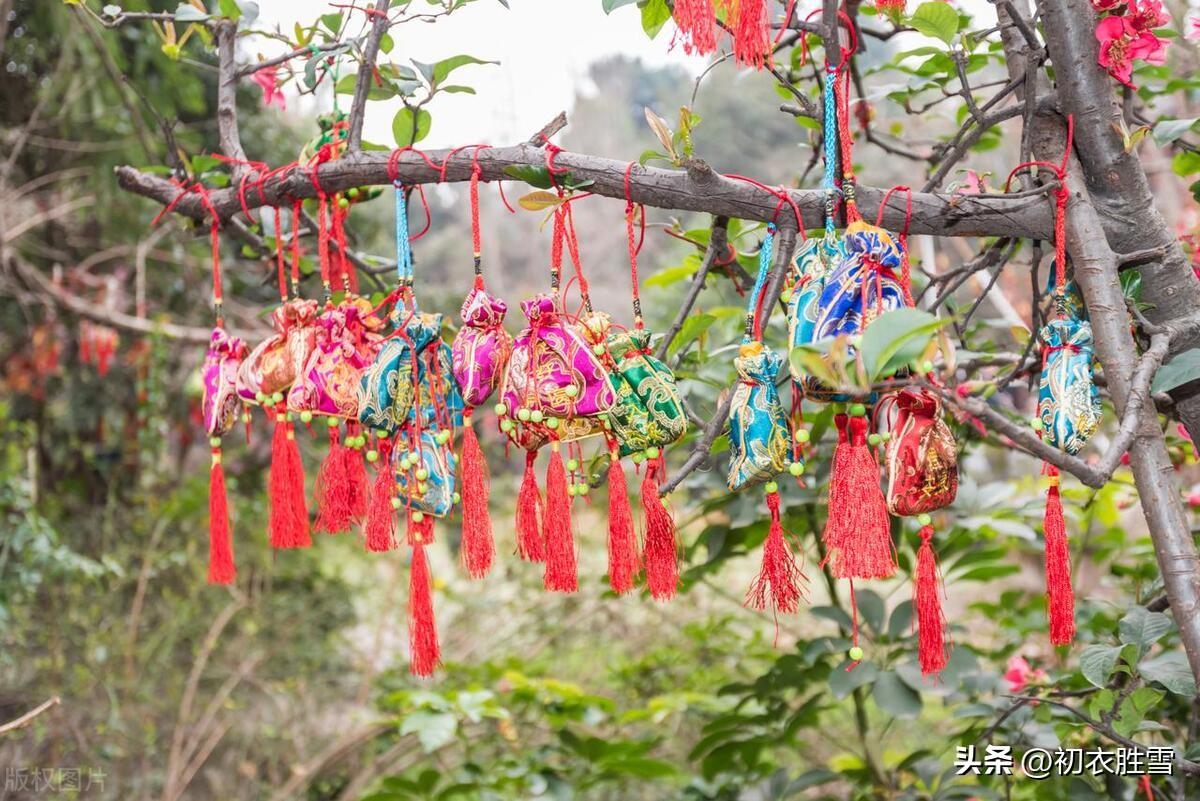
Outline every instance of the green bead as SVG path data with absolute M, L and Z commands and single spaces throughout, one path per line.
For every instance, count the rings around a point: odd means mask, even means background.
M 577 493 L 576 486 L 572 484 L 567 487 L 568 495 L 574 497 Z
M 461 502 L 461 497 L 460 493 L 456 492 L 452 494 L 452 503 L 457 504 Z
M 494 407 L 495 414 L 499 417 L 503 417 L 507 414 L 508 410 L 507 406 L 503 403 L 497 403 Z
M 559 427 L 559 419 L 552 417 L 546 419 L 545 424 L 548 429 L 554 430 Z
M 925 360 L 922 364 L 922 372 L 929 373 L 933 371 L 934 367 L 933 362 L 929 360 Z
M 605 351 L 604 345 L 600 344 L 595 344 L 592 348 L 593 353 L 598 356 L 604 355 Z
M 779 488 L 777 482 L 771 481 L 766 483 L 765 490 L 768 495 L 773 495 L 778 493 Z
M 424 482 L 418 482 L 417 487 L 419 492 L 422 496 L 428 492 L 428 484 Z
M 518 419 L 523 422 L 527 422 L 531 419 L 532 413 L 530 409 L 526 408 L 522 408 L 518 410 L 517 415 Z
M 500 427 L 502 432 L 507 433 L 511 432 L 513 425 L 512 421 L 506 419 L 501 421 Z
M 210 437 L 209 442 L 211 448 L 217 448 L 221 446 L 221 441 L 220 437 L 213 436 L 215 437 Z
M 889 432 L 884 432 L 881 436 L 884 443 L 891 441 L 893 435 Z
M 446 431 L 439 431 L 436 437 L 436 441 L 440 444 L 444 444 L 449 441 L 451 436 L 450 432 Z
M 535 409 L 531 411 L 529 419 L 534 423 L 541 423 L 543 419 L 544 415 L 540 410 Z
M 578 387 L 574 385 L 569 385 L 563 388 L 564 394 L 568 397 L 574 398 L 578 395 L 579 391 Z
M 424 513 L 420 511 L 414 511 L 412 514 L 412 520 L 415 522 L 422 522 L 424 519 Z
M 867 436 L 868 443 L 872 446 L 878 446 L 882 441 L 882 437 L 877 433 L 872 433 Z
M 866 416 L 866 406 L 860 403 L 850 404 L 849 411 L 850 416 L 857 417 L 862 417 Z
M 397 497 L 391 497 L 391 503 L 393 510 L 398 510 L 403 506 L 401 499 Z
M 347 197 L 353 200 L 358 198 L 360 194 L 359 188 L 349 188 L 346 193 Z
M 1035 431 L 1041 431 L 1043 428 L 1043 422 L 1040 417 L 1032 419 L 1031 424 Z
M 375 463 L 379 457 L 379 453 L 375 450 L 369 450 L 365 455 L 366 461 L 370 463 Z
M 794 462 L 789 465 L 788 470 L 793 477 L 800 477 L 804 472 L 805 468 L 803 463 L 799 462 Z
M 338 200 L 338 204 L 341 209 L 345 209 L 349 208 L 350 204 L 349 200 L 344 197 Z
M 780 300 L 785 304 L 789 303 L 793 295 L 792 290 L 783 290 L 780 295 Z
M 858 646 L 854 646 L 849 649 L 849 657 L 851 661 L 857 662 L 862 660 L 864 656 L 864 652 L 862 648 Z
M 922 526 L 928 526 L 932 524 L 932 517 L 928 514 L 920 514 L 917 519 L 919 524 Z
M 647 448 L 645 452 L 647 459 L 656 459 L 660 456 L 661 450 L 656 446 L 652 446 Z
M 590 485 L 586 483 L 579 483 L 578 486 L 578 494 L 582 496 L 588 494 L 590 490 Z
M 303 410 L 299 415 L 301 422 L 307 424 L 311 422 L 313 418 L 312 412 L 307 410 Z
M 644 455 L 639 452 L 633 454 L 631 458 L 634 464 L 641 464 L 645 459 Z
M 577 459 L 572 458 L 567 460 L 566 465 L 567 470 L 573 472 L 579 468 L 579 463 Z
M 334 417 L 326 418 L 326 423 L 328 427 L 333 428 L 338 426 L 340 422 L 338 418 Z
M 796 432 L 796 438 L 798 442 L 802 443 L 806 443 L 810 441 L 811 435 L 810 431 L 806 429 L 801 429 Z
M 426 481 L 429 477 L 429 472 L 426 468 L 422 467 L 416 471 L 415 475 L 418 481 Z
M 255 392 L 255 399 L 259 404 L 265 403 L 269 399 L 267 395 L 261 391 Z

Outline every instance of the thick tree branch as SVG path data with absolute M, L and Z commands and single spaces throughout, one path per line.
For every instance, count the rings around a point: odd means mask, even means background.
M 246 156 L 240 141 L 236 103 L 237 85 L 236 47 L 237 35 L 236 21 L 220 20 L 216 26 L 218 61 L 217 115 L 219 141 L 222 153 L 232 161 L 233 183 L 237 184 L 247 168 L 241 161 L 245 161 Z
M 758 221 L 781 219 L 778 195 L 744 182 L 727 179 L 697 161 L 685 171 L 648 167 L 635 170 L 631 183 L 632 201 L 649 206 Z M 1050 238 L 1052 219 L 1042 199 L 914 193 L 911 233 L 953 236 L 1006 236 Z M 387 154 L 370 152 L 351 155 L 319 166 L 320 184 L 328 193 L 366 185 L 390 185 Z M 625 162 L 561 150 L 554 157 L 555 168 L 569 170 L 577 180 L 591 180 L 590 193 L 623 200 Z M 310 168 L 299 167 L 261 183 L 246 182 L 246 199 L 249 207 L 290 204 L 291 199 L 316 196 Z M 484 181 L 514 180 L 506 171 L 510 167 L 546 166 L 547 150 L 528 144 L 479 150 L 478 159 Z M 167 179 L 126 166 L 115 169 L 122 188 L 165 204 L 175 201 L 182 191 Z M 416 153 L 406 152 L 397 160 L 398 176 L 406 184 L 439 182 L 443 175 Z M 444 177 L 449 182 L 469 181 L 473 154 L 468 148 L 452 155 L 450 150 L 431 151 L 426 154 L 435 165 L 449 158 Z M 788 190 L 808 223 L 816 224 L 823 216 L 824 194 L 821 190 Z M 236 188 L 209 192 L 218 214 L 225 219 L 241 209 Z M 886 191 L 870 187 L 857 187 L 858 204 L 864 215 L 873 219 Z M 194 193 L 180 198 L 173 210 L 195 219 L 203 219 L 208 212 Z M 883 226 L 898 229 L 905 224 L 904 202 L 892 202 L 884 212 Z

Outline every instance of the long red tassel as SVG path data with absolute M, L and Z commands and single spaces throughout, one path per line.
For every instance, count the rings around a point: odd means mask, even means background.
M 1058 468 L 1045 463 L 1043 470 L 1049 481 L 1044 520 L 1046 593 L 1047 591 L 1050 638 L 1053 645 L 1063 645 L 1072 642 L 1075 633 L 1074 601 L 1070 570 L 1070 559 L 1059 489 L 1060 478 Z
M 543 519 L 545 548 L 544 587 L 551 591 L 571 593 L 578 589 L 577 567 L 574 538 L 572 530 L 570 503 L 566 473 L 558 443 L 554 442 L 552 446 L 546 481 L 546 507 Z
M 281 406 L 276 412 L 276 424 L 272 442 L 272 458 L 269 479 L 269 540 L 272 547 L 279 549 L 306 548 L 311 545 L 308 514 L 305 500 L 303 468 L 292 425 L 287 419 L 287 415 Z
M 914 595 L 919 641 L 919 662 L 923 675 L 937 674 L 946 667 L 950 655 L 945 638 L 945 619 L 941 604 L 942 587 L 940 573 L 931 543 L 934 531 L 932 525 L 923 525 L 919 532 L 922 542 L 917 554 Z
M 826 563 L 831 558 L 833 553 L 843 545 L 847 534 L 845 529 L 842 511 L 847 504 L 844 465 L 849 448 L 849 441 L 847 435 L 848 415 L 840 413 L 834 416 L 837 441 L 831 460 L 830 477 L 827 495 L 828 514 L 822 537 L 827 550 Z
M 209 504 L 210 530 L 210 556 L 207 580 L 209 584 L 231 584 L 236 578 L 236 572 L 228 511 L 226 488 L 220 444 L 212 446 L 212 463 L 210 473 Z
M 617 452 L 613 451 L 610 455 L 610 465 L 608 473 L 609 504 L 608 570 L 611 589 L 618 594 L 622 594 L 632 589 L 639 566 L 638 548 L 628 491 L 627 479 Z
M 463 566 L 471 577 L 477 579 L 486 576 L 492 565 L 495 553 L 491 519 L 488 508 L 489 490 L 489 480 L 486 462 L 471 421 L 471 414 L 468 410 L 464 415 L 462 434 L 462 527 L 461 558 Z
M 827 542 L 835 549 L 831 553 L 833 574 L 839 578 L 887 578 L 894 574 L 896 565 L 885 498 L 881 489 L 878 466 L 866 442 L 867 420 L 865 416 L 851 416 L 847 425 L 847 442 L 840 461 L 835 453 L 835 474 L 831 476 L 829 518 L 826 529 Z
M 768 535 L 764 542 L 761 568 L 747 594 L 746 603 L 753 608 L 762 611 L 769 605 L 774 611 L 789 614 L 797 612 L 803 596 L 801 583 L 805 578 L 797 563 L 784 534 L 780 513 L 780 500 L 778 492 L 768 492 L 767 501 L 771 520 Z
M 369 482 L 366 465 L 364 461 L 364 451 L 361 447 L 356 449 L 352 448 L 345 448 L 343 456 L 345 463 L 343 469 L 349 490 L 348 495 L 348 507 L 351 525 L 364 521 L 366 516 L 370 497 Z M 348 433 L 354 433 L 358 424 L 351 421 L 348 425 Z M 358 429 L 358 436 L 362 437 L 361 429 Z
M 333 425 L 328 427 L 329 437 L 329 448 L 317 474 L 316 483 L 317 519 L 315 525 L 317 532 L 336 533 L 350 529 L 352 515 L 352 498 L 353 488 L 347 471 L 348 461 L 346 457 L 352 451 L 340 440 L 338 427 Z
M 708 55 L 716 50 L 717 40 L 716 15 L 712 0 L 674 0 L 673 16 L 681 35 L 685 52 L 691 54 Z
M 376 465 L 376 477 L 371 490 L 371 497 L 364 527 L 365 547 L 369 552 L 388 552 L 396 546 L 395 529 L 395 488 L 396 482 L 391 461 L 392 442 L 388 439 L 382 439 L 379 443 Z
M 740 64 L 759 69 L 765 64 L 770 52 L 767 5 L 766 0 L 738 0 L 736 4 L 729 3 L 730 10 L 736 5 L 736 19 L 726 21 L 733 28 L 734 51 L 735 60 Z
M 541 525 L 543 504 L 534 469 L 534 464 L 537 454 L 535 450 L 526 451 L 526 464 L 524 474 L 517 501 L 516 522 L 518 552 L 521 559 L 531 562 L 542 562 L 545 558 L 545 545 Z
M 647 585 L 652 597 L 658 600 L 669 600 L 676 594 L 679 583 L 679 568 L 675 526 L 673 518 L 659 492 L 658 475 L 664 468 L 664 462 L 661 456 L 654 460 L 649 460 L 641 488 L 642 500 L 646 526 L 644 552 Z
M 432 581 L 424 547 L 431 538 L 432 519 L 425 517 L 420 522 L 415 521 L 410 535 L 412 549 L 409 602 L 410 673 L 423 677 L 431 676 L 440 662 L 440 648 L 434 615 L 432 596 Z

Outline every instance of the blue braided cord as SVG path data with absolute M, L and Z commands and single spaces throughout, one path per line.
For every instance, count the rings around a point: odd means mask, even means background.
M 823 133 L 824 155 L 824 166 L 823 187 L 828 195 L 832 196 L 835 190 L 837 159 L 837 124 L 834 85 L 837 73 L 836 68 L 829 68 L 827 72 L 823 93 L 824 97 L 824 129 Z M 827 213 L 826 218 L 826 230 L 832 230 L 834 223 L 831 215 Z
M 747 310 L 747 331 L 744 336 L 744 342 L 749 342 L 752 338 L 752 322 L 758 306 L 759 298 L 764 288 L 767 276 L 771 268 L 774 238 L 776 231 L 775 223 L 768 223 L 766 236 L 763 241 L 759 253 L 759 267 L 754 286 L 750 294 Z
M 398 181 L 395 185 L 395 221 L 398 283 L 411 283 L 413 279 L 413 262 L 409 236 L 409 227 L 407 211 L 407 205 L 402 186 Z

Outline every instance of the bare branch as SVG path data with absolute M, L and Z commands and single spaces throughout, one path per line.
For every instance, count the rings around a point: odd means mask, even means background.
M 376 63 L 382 37 L 389 30 L 390 22 L 387 13 L 391 0 L 377 0 L 372 18 L 373 23 L 365 45 L 355 85 L 355 91 L 349 115 L 348 149 L 352 152 L 361 151 L 363 127 L 367 102 L 371 84 L 375 77 Z
M 672 323 L 668 328 L 659 344 L 655 356 L 660 360 L 665 359 L 670 346 L 686 321 L 705 285 L 708 273 L 719 258 L 723 258 L 728 253 L 727 227 L 728 218 L 717 217 L 713 222 L 710 232 L 709 242 L 699 268 L 693 276 L 683 301 Z
M 23 728 L 29 725 L 39 716 L 62 703 L 60 696 L 54 696 L 23 715 L 11 721 L 0 725 L 0 735 Z

